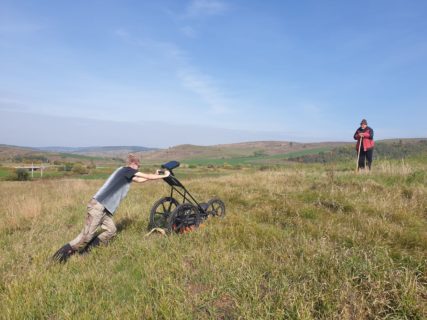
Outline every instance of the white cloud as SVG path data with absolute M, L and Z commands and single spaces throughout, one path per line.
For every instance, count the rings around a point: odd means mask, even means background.
M 229 5 L 222 1 L 214 0 L 194 0 L 188 5 L 186 13 L 186 17 L 197 17 L 207 15 L 213 15 L 222 14 L 229 10 Z
M 201 73 L 195 69 L 187 66 L 179 68 L 178 72 L 178 76 L 184 86 L 189 89 L 200 97 L 209 107 L 210 111 L 216 114 L 221 114 L 229 112 L 230 110 L 227 106 L 227 102 L 224 95 L 218 87 L 213 84 L 213 80 L 208 76 Z
M 30 105 L 28 102 L 28 96 L 26 93 L 9 91 L 5 90 L 0 90 L 0 110 L 17 110 L 26 111 L 30 110 Z
M 212 123 L 204 123 L 200 125 L 193 125 L 174 123 L 154 122 L 142 121 L 137 123 L 126 121 L 111 121 L 101 120 L 97 117 L 75 117 L 43 114 L 38 112 L 34 113 L 0 111 L 0 116 L 5 122 L 0 128 L 0 143 L 25 146 L 74 146 L 137 145 L 151 147 L 167 147 L 187 143 L 202 145 L 209 145 L 223 143 L 230 143 L 259 140 L 271 140 L 284 139 L 284 134 L 279 132 L 267 132 L 252 130 L 238 130 L 212 126 Z M 118 136 L 117 132 L 127 132 Z
M 15 22 L 4 22 L 0 24 L 0 35 L 4 35 L 3 36 L 7 35 L 14 36 L 31 34 L 36 33 L 44 29 L 44 27 L 40 25 L 22 22 L 23 23 Z
M 122 40 L 127 40 L 129 38 L 129 34 L 125 29 L 121 28 L 116 28 L 118 29 L 114 30 L 114 35 L 118 37 L 124 39 Z
M 225 93 L 215 84 L 215 80 L 209 75 L 202 72 L 195 66 L 192 63 L 188 53 L 173 43 L 150 40 L 145 39 L 143 40 L 133 37 L 128 31 L 121 29 L 116 29 L 115 34 L 124 41 L 129 44 L 139 47 L 149 48 L 157 59 L 161 57 L 169 60 L 172 64 L 173 71 L 176 75 L 182 86 L 194 93 L 208 106 L 208 112 L 216 114 L 221 114 L 230 112 L 229 103 L 225 97 Z
M 191 38 L 195 38 L 197 35 L 197 33 L 195 29 L 189 26 L 185 26 L 180 29 L 181 33 L 185 35 L 186 37 Z

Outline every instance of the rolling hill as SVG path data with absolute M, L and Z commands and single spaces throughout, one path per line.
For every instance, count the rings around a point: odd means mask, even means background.
M 113 159 L 110 157 L 99 157 L 76 154 L 69 153 L 55 152 L 39 150 L 36 148 L 25 147 L 5 145 L 0 145 L 0 162 L 33 162 L 37 163 L 42 162 L 44 163 L 49 162 L 59 161 L 64 162 L 88 162 L 92 161 L 103 162 L 111 162 Z
M 0 161 L 16 161 L 20 162 L 20 159 L 48 162 L 52 162 L 58 160 L 74 162 L 79 161 L 103 160 L 120 159 L 125 158 L 126 155 L 131 152 L 145 152 L 149 150 L 155 150 L 157 149 L 138 146 L 110 146 L 88 147 L 63 147 L 59 146 L 51 147 L 26 147 L 0 144 Z
M 344 142 L 299 143 L 286 141 L 257 141 L 255 142 L 249 142 L 229 144 L 223 144 L 211 146 L 199 146 L 187 144 L 175 146 L 167 149 L 139 153 L 143 160 L 152 161 L 164 161 L 170 159 L 181 160 L 192 160 L 221 159 L 225 160 L 237 158 L 248 157 L 278 156 L 298 152 L 311 150 L 315 153 L 321 152 L 318 150 L 327 150 L 348 144 Z
M 91 161 L 102 162 L 109 161 L 120 162 L 130 152 L 138 154 L 145 164 L 157 164 L 164 161 L 177 160 L 189 164 L 196 164 L 205 165 L 212 164 L 216 165 L 233 164 L 279 164 L 289 159 L 301 162 L 328 162 L 341 159 L 345 161 L 354 157 L 354 142 L 336 142 L 302 143 L 287 141 L 255 141 L 249 142 L 203 146 L 187 144 L 175 146 L 165 149 L 156 149 L 138 146 L 106 146 L 73 148 L 67 147 L 56 147 L 34 148 L 5 145 L 0 145 L 0 161 L 15 161 L 30 160 L 46 162 L 51 162 L 56 160 L 74 162 L 87 162 Z M 420 154 L 425 154 L 427 139 L 391 139 L 376 141 L 375 156 L 385 156 L 391 158 Z
M 34 148 L 41 151 L 65 153 L 83 155 L 87 156 L 104 157 L 125 157 L 128 153 L 132 153 L 152 151 L 158 150 L 159 149 L 139 146 L 103 146 L 81 147 L 57 147 L 48 147 Z
M 136 146 L 110 146 L 88 147 L 50 147 L 36 148 L 5 145 L 0 145 L 0 161 L 12 160 L 17 157 L 32 158 L 45 158 L 51 160 L 55 160 L 59 158 L 80 159 L 78 160 L 96 158 L 123 158 L 130 152 L 139 154 L 142 159 L 151 162 L 165 161 L 171 159 L 180 160 L 207 159 L 230 159 L 244 157 L 274 156 L 288 154 L 303 151 L 310 153 L 317 153 L 321 150 L 327 150 L 347 144 L 342 142 L 300 143 L 285 141 L 258 141 L 254 142 L 249 142 L 208 146 L 200 146 L 187 144 L 171 147 L 167 149 L 158 149 Z

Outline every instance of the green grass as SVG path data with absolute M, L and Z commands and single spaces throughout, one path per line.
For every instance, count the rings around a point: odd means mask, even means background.
M 97 156 L 89 156 L 77 154 L 63 153 L 58 153 L 59 156 L 63 159 L 67 160 L 67 159 L 75 161 L 77 158 L 77 160 L 96 161 L 105 161 L 106 159 L 105 157 Z
M 226 164 L 231 165 L 236 165 L 259 164 L 267 164 L 272 162 L 272 160 L 282 160 L 296 157 L 311 154 L 316 154 L 330 150 L 332 148 L 325 147 L 323 148 L 309 149 L 295 152 L 291 152 L 284 154 L 267 155 L 249 156 L 239 157 L 212 159 L 206 158 L 192 159 L 184 160 L 183 163 L 190 165 L 217 165 L 221 166 Z
M 0 257 L 0 318 L 11 319 L 330 319 L 427 319 L 427 202 L 426 163 L 377 162 L 370 174 L 355 174 L 352 164 L 318 165 L 295 165 L 263 171 L 252 169 L 231 170 L 177 169 L 183 182 L 197 199 L 205 201 L 217 195 L 226 203 L 227 213 L 225 219 L 209 219 L 205 226 L 190 234 L 163 237 L 155 235 L 146 238 L 149 208 L 159 198 L 168 194 L 168 187 L 161 181 L 133 186 L 115 216 L 121 232 L 109 246 L 99 248 L 85 256 L 75 256 L 65 265 L 49 264 L 49 258 L 55 250 L 78 234 L 84 220 L 86 203 L 105 180 L 49 180 L 25 182 L 0 182 L 0 243 L 3 251 Z
M 14 171 L 9 168 L 0 166 L 0 179 L 3 179 L 10 175 L 10 174 Z

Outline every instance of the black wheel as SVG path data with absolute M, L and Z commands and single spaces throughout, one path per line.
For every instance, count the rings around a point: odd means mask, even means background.
M 188 231 L 198 227 L 200 223 L 200 215 L 198 207 L 190 203 L 183 203 L 178 206 L 172 213 L 168 219 L 167 228 L 169 232 L 184 233 Z
M 217 198 L 212 198 L 214 199 L 209 200 L 207 204 L 208 204 L 207 213 L 213 216 L 224 217 L 225 213 L 225 205 L 223 201 Z
M 175 198 L 171 197 L 163 197 L 154 203 L 154 204 L 150 211 L 149 228 L 167 228 L 167 221 L 171 214 L 176 208 L 179 204 Z

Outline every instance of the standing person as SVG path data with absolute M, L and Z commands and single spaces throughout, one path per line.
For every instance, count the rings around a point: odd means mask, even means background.
M 166 170 L 161 175 L 159 171 L 154 174 L 146 174 L 138 171 L 140 164 L 139 158 L 132 154 L 128 154 L 126 166 L 120 167 L 113 172 L 104 184 L 92 198 L 87 205 L 87 214 L 84 227 L 79 235 L 56 252 L 53 257 L 56 261 L 65 262 L 73 254 L 78 251 L 81 252 L 87 252 L 90 248 L 98 245 L 101 243 L 107 243 L 111 238 L 115 236 L 117 229 L 112 218 L 121 201 L 125 198 L 129 190 L 131 182 L 143 183 L 143 182 L 165 178 L 169 176 L 170 172 Z M 98 227 L 104 230 L 96 236 Z
M 368 127 L 366 118 L 361 121 L 360 127 L 356 131 L 354 135 L 354 139 L 357 140 L 356 149 L 358 153 L 360 149 L 360 154 L 358 154 L 358 169 L 365 169 L 365 161 L 370 171 L 373 159 L 373 154 L 374 142 L 373 138 L 374 136 L 374 132 L 372 128 Z

